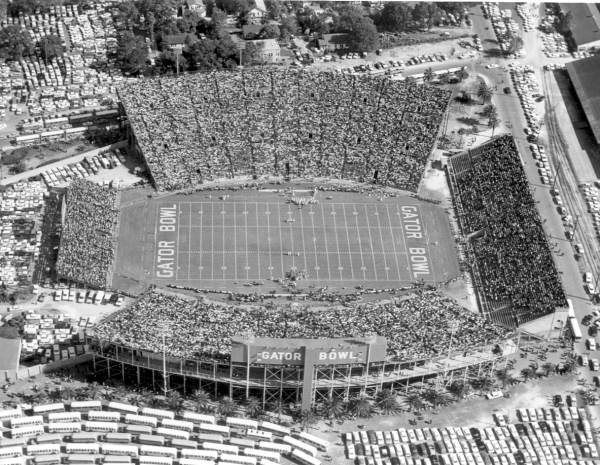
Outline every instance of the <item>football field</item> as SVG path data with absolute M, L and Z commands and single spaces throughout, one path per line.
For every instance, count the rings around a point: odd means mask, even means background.
M 190 196 L 175 196 L 147 201 L 143 209 L 147 214 L 139 220 L 142 224 L 128 226 L 133 214 L 124 213 L 135 205 L 123 207 L 119 237 L 143 230 L 143 239 L 136 247 L 142 246 L 139 280 L 163 284 L 169 283 L 200 288 L 225 288 L 236 283 L 263 282 L 295 276 L 299 283 L 338 287 L 362 285 L 373 287 L 395 287 L 420 280 L 427 282 L 446 281 L 459 273 L 446 215 L 439 207 L 409 197 L 380 199 L 347 193 L 318 193 L 313 203 L 299 207 L 278 193 L 254 191 L 235 191 L 230 193 L 200 193 Z M 127 273 L 119 269 L 119 263 L 126 260 L 135 244 L 123 247 L 119 241 L 115 279 L 125 278 Z M 295 194 L 309 200 L 309 193 Z

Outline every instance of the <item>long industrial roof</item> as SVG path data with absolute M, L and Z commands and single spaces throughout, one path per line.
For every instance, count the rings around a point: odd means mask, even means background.
M 597 143 L 600 144 L 600 86 L 598 82 L 600 77 L 600 54 L 589 58 L 575 61 L 567 64 L 567 70 L 587 118 Z
M 565 13 L 571 10 L 572 18 L 571 31 L 577 47 L 594 42 L 600 41 L 600 11 L 595 3 L 560 3 L 561 10 Z

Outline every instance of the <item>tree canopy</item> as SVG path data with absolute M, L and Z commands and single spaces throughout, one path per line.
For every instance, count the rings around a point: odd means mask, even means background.
M 34 45 L 28 32 L 20 27 L 19 25 L 9 25 L 0 29 L 0 58 L 8 58 L 13 60 L 17 60 L 33 54 L 35 49 Z
M 40 40 L 39 44 L 40 50 L 42 57 L 46 60 L 50 60 L 55 57 L 62 56 L 64 53 L 63 41 L 59 36 L 53 35 L 47 35 Z
M 121 70 L 128 74 L 136 75 L 144 72 L 147 66 L 148 54 L 148 48 L 143 37 L 134 35 L 131 31 L 123 31 L 118 38 L 117 61 Z

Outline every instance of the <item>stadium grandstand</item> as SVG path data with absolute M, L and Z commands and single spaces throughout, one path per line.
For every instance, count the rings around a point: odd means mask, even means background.
M 566 63 L 566 67 L 570 78 L 587 119 L 594 137 L 597 144 L 600 144 L 600 87 L 598 84 L 598 76 L 600 76 L 600 55 L 596 55 L 591 57 Z
M 191 188 L 209 180 L 239 176 L 327 177 L 378 183 L 412 191 L 417 189 L 428 157 L 433 149 L 439 126 L 449 102 L 450 92 L 436 87 L 367 77 L 268 68 L 188 74 L 176 77 L 139 80 L 125 84 L 119 90 L 119 95 L 131 127 L 130 142 L 145 159 L 155 185 L 160 191 Z
M 335 396 L 345 400 L 358 393 L 374 394 L 383 388 L 401 388 L 416 380 L 423 380 L 458 371 L 465 377 L 477 373 L 516 350 L 506 329 L 491 323 L 479 315 L 466 311 L 454 301 L 434 291 L 423 291 L 390 301 L 342 305 L 317 309 L 307 305 L 264 306 L 258 305 L 247 306 L 218 303 L 154 289 L 148 292 L 130 306 L 108 317 L 96 326 L 90 344 L 95 347 L 94 373 L 107 377 L 114 376 L 132 383 L 144 384 L 144 378 L 155 386 L 161 380 L 190 392 L 199 387 L 235 398 L 257 397 L 265 404 L 278 401 L 302 403 L 305 409 L 324 398 Z
M 558 308 L 566 307 L 567 303 L 563 288 L 529 186 L 514 140 L 510 134 L 496 138 L 476 148 L 452 157 L 447 166 L 449 181 L 462 233 L 466 239 L 470 265 L 480 300 L 481 310 L 494 322 L 510 328 L 552 313 Z
M 48 465 L 71 464 L 83 465 L 104 464 L 175 465 L 212 465 L 218 464 L 239 465 L 274 465 L 290 459 L 302 465 L 320 465 L 330 446 L 329 442 L 320 437 L 304 432 L 296 432 L 287 426 L 275 422 L 237 417 L 143 407 L 111 401 L 84 400 L 0 410 L 0 419 L 8 436 L 0 439 L 0 459 L 4 465 Z

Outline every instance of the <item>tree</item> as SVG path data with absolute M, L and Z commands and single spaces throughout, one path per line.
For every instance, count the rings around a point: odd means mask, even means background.
M 183 13 L 182 17 L 177 19 L 176 25 L 180 33 L 195 33 L 199 23 L 202 19 L 196 11 L 191 11 L 187 10 Z
M 220 9 L 215 7 L 211 16 L 212 24 L 212 30 L 209 36 L 212 38 L 214 38 L 221 33 L 222 29 L 225 25 L 227 20 L 227 15 L 224 11 Z
M 457 76 L 460 82 L 461 82 L 468 78 L 469 76 L 468 72 L 464 66 L 457 71 Z
M 136 6 L 140 13 L 145 18 L 145 22 L 144 26 L 149 34 L 153 43 L 154 33 L 157 31 L 162 31 L 169 24 L 174 22 L 174 17 L 177 11 L 178 0 L 136 0 Z
M 471 385 L 476 389 L 478 389 L 482 391 L 487 391 L 491 390 L 494 385 L 494 380 L 489 376 L 482 376 L 471 380 Z
M 516 36 L 512 36 L 506 53 L 509 54 L 514 54 L 518 52 L 523 48 L 524 44 L 524 43 L 523 39 L 519 36 L 514 35 Z
M 13 60 L 21 60 L 23 57 L 33 55 L 35 48 L 28 31 L 17 25 L 9 25 L 0 29 L 0 58 L 7 58 Z
M 449 392 L 456 396 L 459 400 L 464 398 L 468 393 L 470 389 L 470 386 L 462 380 L 454 380 L 449 387 Z
M 123 28 L 129 30 L 133 32 L 134 28 L 139 26 L 140 13 L 136 6 L 134 2 L 130 1 L 120 2 L 117 6 L 117 14 L 118 22 L 121 23 Z
M 207 71 L 217 69 L 229 69 L 233 68 L 237 65 L 238 51 L 231 38 L 225 35 L 221 38 L 200 40 L 184 50 L 183 55 L 187 61 L 189 70 L 198 70 Z
M 325 34 L 329 32 L 329 25 L 325 23 L 322 16 L 317 14 L 311 9 L 307 9 L 297 13 L 296 17 L 297 21 L 302 33 L 309 34 L 314 33 L 321 34 Z
M 328 418 L 331 422 L 334 419 L 340 418 L 343 414 L 345 410 L 343 402 L 338 397 L 334 397 L 326 399 L 322 404 L 321 407 L 324 416 Z
M 428 389 L 423 392 L 423 399 L 430 403 L 435 409 L 439 406 L 445 406 L 451 403 L 452 399 L 449 393 L 445 389 L 432 386 Z
M 373 412 L 373 408 L 370 399 L 364 395 L 360 395 L 360 396 L 353 398 L 350 403 L 350 411 L 358 417 L 363 418 L 367 418 L 371 416 Z
M 268 24 L 263 27 L 259 34 L 259 38 L 262 39 L 275 39 L 279 38 L 280 34 L 280 29 L 278 25 L 276 24 Z
M 260 41 L 247 41 L 246 46 L 243 52 L 243 65 L 257 65 L 264 64 L 265 62 L 262 52 L 264 48 L 264 43 Z
M 508 385 L 513 385 L 516 381 L 508 369 L 505 368 L 500 370 L 496 371 L 496 376 L 498 380 L 502 383 L 502 388 L 504 388 Z
M 265 6 L 267 10 L 267 15 L 268 19 L 273 20 L 279 20 L 282 13 L 282 6 L 279 0 L 265 0 Z
M 48 35 L 44 37 L 39 41 L 40 50 L 43 60 L 50 60 L 53 58 L 61 56 L 64 54 L 63 42 L 61 38 L 55 35 Z
M 424 71 L 424 77 L 423 77 L 425 82 L 431 82 L 431 79 L 432 81 L 434 75 L 431 66 Z
M 181 394 L 177 391 L 170 391 L 167 396 L 166 400 L 166 404 L 168 408 L 177 414 L 182 410 L 183 406 L 183 398 Z
M 535 377 L 535 371 L 534 369 L 530 367 L 526 367 L 521 370 L 521 375 L 524 381 L 526 381 L 530 379 Z
M 182 54 L 172 50 L 168 49 L 160 53 L 156 60 L 156 67 L 159 69 L 161 73 L 177 73 L 178 71 L 177 67 L 179 67 L 179 72 L 182 72 L 188 69 L 188 64 L 186 58 L 182 56 Z
M 481 100 L 483 105 L 484 104 L 490 102 L 492 98 L 492 92 L 488 85 L 483 81 L 481 81 L 479 86 L 478 88 L 477 95 Z
M 280 31 L 280 39 L 286 40 L 297 33 L 298 29 L 298 24 L 295 17 L 292 15 L 288 15 L 281 18 L 279 27 Z
M 492 127 L 492 137 L 493 137 L 495 130 L 495 128 L 499 125 L 500 121 L 497 112 L 495 112 L 489 115 L 488 126 Z
M 371 18 L 361 16 L 361 17 L 353 21 L 349 29 L 348 44 L 351 50 L 357 52 L 371 52 L 379 47 L 379 38 L 377 30 Z
M 194 401 L 196 406 L 196 410 L 199 412 L 211 412 L 214 410 L 214 406 L 210 396 L 207 392 L 201 389 L 195 390 L 192 397 Z
M 130 31 L 123 31 L 119 36 L 118 40 L 117 55 L 117 61 L 122 71 L 127 74 L 136 75 L 144 72 L 147 66 L 148 52 L 148 48 L 143 38 L 135 35 Z
M 418 393 L 414 391 L 405 396 L 406 402 L 409 408 L 409 410 L 414 411 L 419 411 L 424 408 L 424 403 L 421 394 Z
M 383 389 L 377 393 L 376 404 L 379 410 L 386 415 L 396 414 L 400 410 L 400 406 L 397 400 L 397 396 L 392 390 L 388 389 Z
M 236 408 L 236 406 L 233 400 L 229 397 L 224 397 L 219 401 L 218 412 L 218 413 L 224 417 L 231 416 L 234 412 Z
M 541 368 L 544 370 L 545 376 L 549 376 L 551 373 L 555 371 L 556 366 L 554 363 L 550 362 L 545 362 L 542 366 Z
M 497 113 L 497 110 L 495 106 L 496 105 L 490 104 L 488 105 L 487 105 L 483 108 L 481 113 L 483 117 L 488 117 L 493 113 Z
M 376 18 L 376 24 L 379 30 L 394 32 L 403 32 L 407 31 L 412 17 L 412 10 L 410 6 L 402 2 L 386 2 L 384 6 Z
M 256 397 L 249 397 L 246 403 L 246 411 L 247 415 L 251 418 L 257 418 L 261 415 L 263 411 L 261 403 Z
M 46 11 L 50 3 L 45 0 L 12 0 L 8 5 L 8 11 L 7 11 L 10 16 L 17 16 L 21 12 L 25 15 L 29 15 L 35 13 L 36 10 L 41 10 Z
M 251 4 L 249 0 L 216 0 L 216 7 L 224 11 L 228 14 L 235 15 L 244 14 L 250 10 L 254 5 L 254 3 Z
M 425 14 L 427 29 L 431 30 L 435 22 L 439 20 L 441 12 L 437 5 L 432 2 L 426 4 L 425 10 Z
M 558 22 L 557 27 L 558 32 L 565 35 L 571 32 L 573 16 L 571 9 L 564 14 L 560 15 Z
M 312 425 L 317 422 L 317 417 L 315 414 L 315 412 L 309 409 L 310 410 L 302 410 L 300 414 L 300 420 L 304 431 L 307 431 L 311 425 Z
M 427 23 L 428 13 L 427 7 L 425 3 L 421 2 L 414 6 L 412 13 L 412 17 L 415 22 L 421 26 Z

